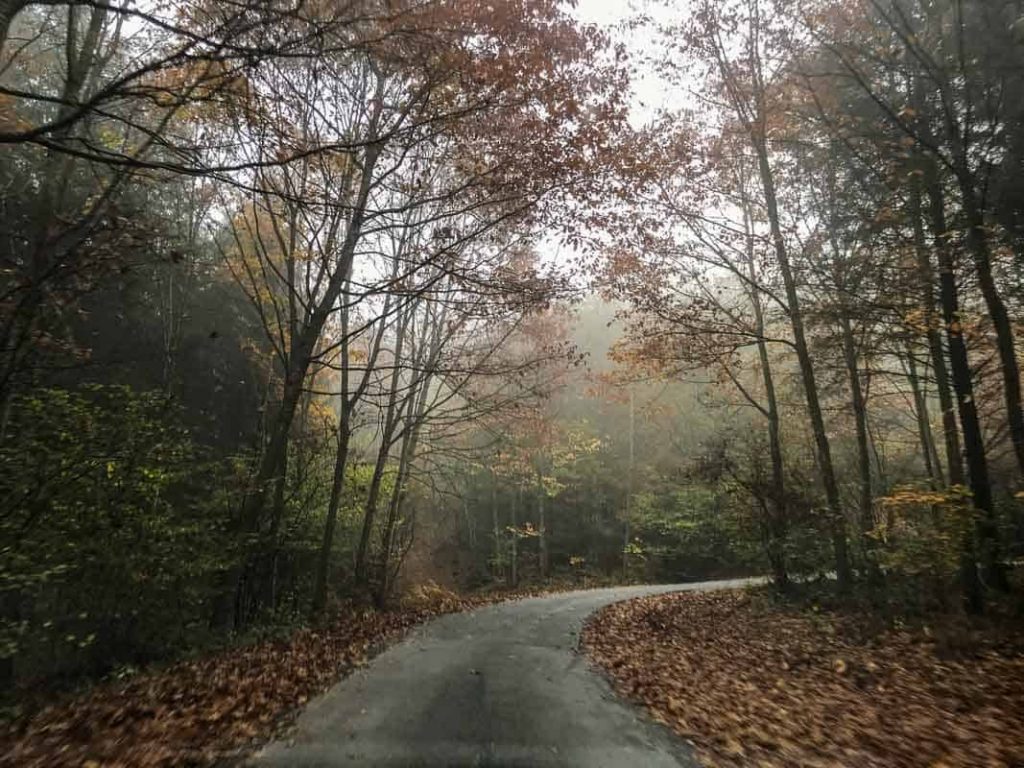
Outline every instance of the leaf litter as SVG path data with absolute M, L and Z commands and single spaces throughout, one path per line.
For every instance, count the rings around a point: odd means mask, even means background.
M 433 617 L 543 593 L 535 589 L 462 596 L 432 584 L 420 586 L 394 610 L 379 611 L 350 605 L 339 610 L 328 626 L 298 630 L 286 638 L 237 647 L 139 674 L 123 682 L 103 683 L 80 695 L 62 697 L 28 716 L 0 726 L 0 766 L 15 768 L 161 768 L 167 766 L 201 766 L 238 762 L 267 740 L 283 733 L 307 701 L 325 690 L 416 626 Z
M 619 693 L 646 706 L 653 717 L 693 743 L 705 766 L 811 766 L 970 768 L 1024 766 L 1024 656 L 1019 645 L 1001 643 L 982 634 L 952 653 L 929 628 L 866 630 L 863 616 L 839 612 L 812 612 L 770 603 L 758 595 L 740 592 L 662 594 L 614 604 L 597 613 L 585 627 L 582 644 L 591 658 L 610 675 Z

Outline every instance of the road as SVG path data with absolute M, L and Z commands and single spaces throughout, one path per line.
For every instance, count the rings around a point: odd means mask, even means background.
M 697 766 L 686 744 L 646 718 L 641 710 L 616 698 L 605 679 L 576 650 L 577 638 L 585 618 L 604 605 L 637 596 L 682 590 L 697 590 L 739 586 L 743 581 L 632 587 L 580 591 L 493 605 L 468 613 L 450 615 L 429 622 L 308 706 L 289 739 L 269 745 L 252 760 L 253 765 L 295 768 L 322 766 L 580 766 L 591 768 Z

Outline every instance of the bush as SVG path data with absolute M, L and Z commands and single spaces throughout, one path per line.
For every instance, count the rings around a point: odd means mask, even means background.
M 217 509 L 221 469 L 198 461 L 190 436 L 178 424 L 178 413 L 161 392 L 137 393 L 123 386 L 90 386 L 74 391 L 49 388 L 15 400 L 10 409 L 7 437 L 0 448 L 0 534 L 4 543 L 0 553 L 0 654 L 18 678 L 105 671 L 119 664 L 142 662 L 188 645 L 206 631 L 211 574 L 225 565 L 231 551 L 225 539 L 226 509 Z
M 961 485 L 938 491 L 909 485 L 896 488 L 892 494 L 879 500 L 883 514 L 870 535 L 879 542 L 877 556 L 879 565 L 893 576 L 908 578 L 922 583 L 944 602 L 950 586 L 956 579 L 965 543 L 973 538 L 978 512 L 972 505 L 970 491 Z

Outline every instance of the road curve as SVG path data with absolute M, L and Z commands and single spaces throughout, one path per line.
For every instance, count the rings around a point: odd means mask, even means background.
M 252 766 L 307 768 L 314 766 L 584 766 L 591 768 L 697 766 L 687 745 L 650 720 L 638 709 L 616 699 L 605 679 L 575 652 L 579 631 L 587 616 L 604 605 L 637 596 L 683 590 L 703 590 L 741 586 L 743 580 L 588 590 L 498 604 L 467 613 L 446 616 L 427 623 L 306 707 L 290 739 L 270 744 L 252 759 Z

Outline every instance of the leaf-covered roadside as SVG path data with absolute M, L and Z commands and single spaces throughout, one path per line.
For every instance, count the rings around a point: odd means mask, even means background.
M 612 676 L 618 692 L 647 706 L 652 715 L 694 743 L 703 762 L 710 766 L 929 766 L 933 768 L 1024 765 L 1024 652 L 966 630 L 955 647 L 926 630 L 892 629 L 876 632 L 855 615 L 780 608 L 753 595 L 738 593 L 686 593 L 649 597 L 615 604 L 601 611 L 587 625 L 582 640 L 589 655 Z
M 282 729 L 310 698 L 317 695 L 413 627 L 437 615 L 466 610 L 499 601 L 539 594 L 526 590 L 464 597 L 430 585 L 420 588 L 397 609 L 386 611 L 349 607 L 339 613 L 329 627 L 301 629 L 286 639 L 262 642 L 175 664 L 161 670 L 140 674 L 124 682 L 103 684 L 80 696 L 62 700 L 0 730 L 0 766 L 49 768 L 95 766 L 106 768 L 205 765 L 240 757 Z

